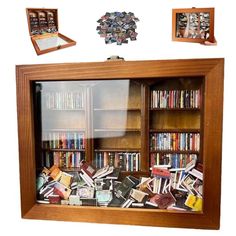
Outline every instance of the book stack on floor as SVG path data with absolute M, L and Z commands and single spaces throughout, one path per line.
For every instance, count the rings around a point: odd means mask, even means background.
M 37 202 L 47 204 L 56 204 L 86 206 L 97 206 L 131 208 L 147 208 L 162 209 L 184 211 L 202 211 L 203 200 L 203 169 L 201 164 L 196 162 L 195 158 L 184 168 L 172 168 L 171 165 L 154 165 L 151 169 L 151 176 L 137 178 L 131 175 L 119 180 L 120 169 L 112 166 L 107 166 L 97 169 L 83 160 L 80 164 L 80 171 L 68 172 L 61 171 L 58 166 L 54 165 L 49 169 L 43 168 L 37 179 Z

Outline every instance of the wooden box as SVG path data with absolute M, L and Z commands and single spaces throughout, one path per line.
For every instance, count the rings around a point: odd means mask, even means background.
M 48 9 L 42 8 L 44 9 L 34 8 L 26 8 L 27 15 L 28 25 L 30 37 L 36 52 L 38 56 L 39 55 L 58 50 L 64 48 L 72 46 L 77 43 L 73 40 L 60 33 L 59 34 L 58 13 L 58 9 Z
M 26 219 L 36 219 L 93 222 L 102 223 L 178 227 L 209 229 L 218 229 L 220 225 L 221 165 L 222 137 L 223 95 L 224 59 L 193 59 L 191 60 L 130 61 L 112 61 L 108 62 L 34 65 L 20 65 L 16 67 L 17 104 L 18 122 L 21 205 L 21 216 Z M 36 186 L 36 177 L 45 165 L 49 167 L 56 162 L 53 157 L 44 163 L 43 155 L 49 152 L 76 152 L 85 153 L 87 163 L 96 163 L 97 153 L 115 152 L 135 152 L 140 154 L 140 163 L 139 168 L 133 169 L 128 166 L 121 173 L 121 178 L 131 175 L 137 178 L 151 175 L 150 168 L 153 164 L 153 155 L 177 154 L 186 155 L 192 154 L 197 156 L 203 175 L 203 184 L 202 195 L 203 207 L 197 211 L 186 211 L 174 209 L 161 209 L 84 206 L 75 206 L 55 204 L 42 204 L 37 201 Z M 173 148 L 152 148 L 152 137 L 160 133 L 171 134 L 187 133 L 198 136 L 200 147 L 179 149 Z M 156 103 L 156 94 L 177 95 L 176 91 L 181 91 L 190 99 L 192 106 L 187 102 L 182 106 L 164 103 Z M 74 146 L 69 148 L 64 145 L 68 132 L 85 132 L 85 141 L 82 147 Z M 64 171 L 79 171 L 76 166 L 59 166 Z M 194 100 L 186 91 L 198 91 L 198 97 Z M 79 103 L 73 102 L 73 96 L 82 98 Z M 52 138 L 47 140 L 47 132 Z M 62 132 L 64 137 L 62 142 L 60 136 Z
M 214 8 L 189 8 L 185 9 L 173 9 L 172 12 L 172 40 L 174 41 L 187 42 L 202 43 L 205 41 L 214 42 Z

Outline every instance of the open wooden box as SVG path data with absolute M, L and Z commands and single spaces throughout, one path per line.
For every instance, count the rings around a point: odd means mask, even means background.
M 213 42 L 214 42 L 214 8 L 187 8 L 185 9 L 173 9 L 172 12 L 172 40 L 174 41 L 187 42 L 202 43 L 206 41 Z
M 39 55 L 44 54 L 50 52 L 75 45 L 76 43 L 75 41 L 69 38 L 58 32 L 59 31 L 58 20 L 58 9 L 48 9 L 30 8 L 26 8 L 28 22 L 29 32 L 33 45 L 38 56 Z

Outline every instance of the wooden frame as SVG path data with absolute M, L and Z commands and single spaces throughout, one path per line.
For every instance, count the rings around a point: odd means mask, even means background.
M 172 12 L 172 39 L 173 41 L 186 42 L 203 43 L 205 41 L 215 42 L 214 41 L 214 8 L 187 8 L 185 9 L 173 9 Z M 183 32 L 181 32 L 181 30 L 178 31 L 177 23 L 178 25 L 177 18 L 178 14 L 183 14 L 185 13 L 199 13 L 197 14 L 204 13 L 209 13 L 209 31 L 206 31 L 209 33 L 209 37 L 208 38 L 202 37 L 204 38 L 199 38 L 200 34 L 200 25 L 199 23 L 197 31 L 198 33 L 198 37 L 196 38 L 192 38 L 187 36 L 183 36 L 184 33 L 189 33 L 189 31 L 186 31 L 187 26 Z M 177 36 L 177 34 L 179 34 L 182 36 Z
M 222 134 L 223 97 L 224 59 L 195 59 L 191 60 L 140 61 L 131 61 L 127 62 L 123 61 L 88 63 L 33 65 L 16 66 L 17 105 L 18 119 L 19 153 L 20 175 L 21 203 L 21 216 L 26 219 L 37 219 L 90 222 L 120 224 L 145 225 L 154 226 L 177 227 L 212 229 L 219 229 L 220 223 L 221 170 Z M 168 210 L 107 208 L 37 204 L 35 185 L 36 181 L 35 170 L 36 165 L 35 160 L 35 141 L 33 98 L 32 83 L 35 81 L 41 81 L 86 80 L 111 79 L 121 78 L 126 79 L 133 79 L 142 78 L 147 79 L 154 78 L 175 77 L 178 76 L 182 77 L 189 76 L 200 76 L 204 78 L 204 105 L 202 130 L 204 134 L 203 138 L 203 147 L 202 154 L 204 158 L 204 201 L 203 212 L 198 213 L 192 212 L 179 212 Z
M 28 25 L 29 33 L 31 37 L 31 40 L 37 54 L 37 55 L 41 55 L 50 52 L 76 45 L 76 42 L 73 40 L 58 32 L 59 31 L 58 18 L 58 10 L 56 9 L 48 9 L 32 8 L 28 8 L 26 9 Z M 37 42 L 39 40 L 48 39 L 52 38 L 52 37 L 61 39 L 62 40 L 66 42 L 61 45 L 59 44 L 54 46 L 43 49 L 40 49 L 40 47 Z M 47 19 L 44 25 L 42 27 L 40 24 L 40 14 L 44 14 Z M 34 28 L 31 24 L 31 14 L 37 20 L 38 24 L 39 25 Z M 53 18 L 53 24 L 50 24 L 50 14 L 52 14 Z M 40 31 L 44 31 L 41 34 Z M 52 31 L 50 30 L 53 29 Z

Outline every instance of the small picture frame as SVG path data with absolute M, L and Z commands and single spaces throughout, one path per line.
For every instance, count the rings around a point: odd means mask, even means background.
M 205 41 L 214 42 L 214 8 L 187 8 L 183 9 L 172 9 L 172 40 L 174 41 L 187 42 L 200 43 L 204 43 Z

